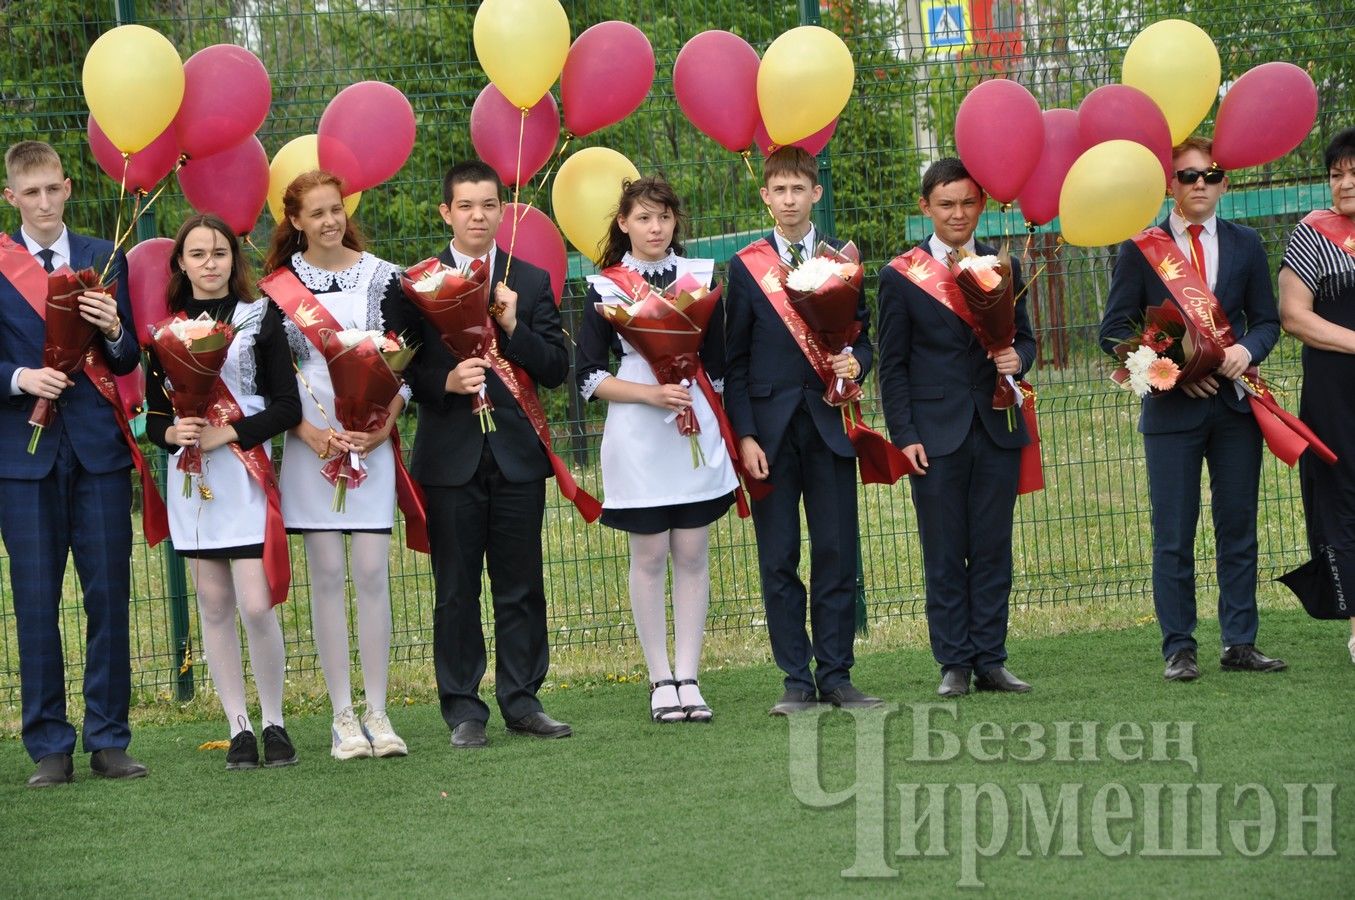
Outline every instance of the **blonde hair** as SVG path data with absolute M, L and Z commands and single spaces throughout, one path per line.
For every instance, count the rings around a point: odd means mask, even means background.
M 60 157 L 48 143 L 30 140 L 16 143 L 7 150 L 4 160 L 7 180 L 12 182 L 15 177 L 40 168 L 54 166 L 59 170 L 63 169 Z

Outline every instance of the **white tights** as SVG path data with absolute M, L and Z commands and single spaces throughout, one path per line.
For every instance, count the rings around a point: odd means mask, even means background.
M 350 667 L 348 606 L 345 580 L 346 568 L 350 569 L 356 595 L 358 641 L 366 703 L 369 710 L 384 710 L 386 706 L 388 671 L 392 629 L 388 561 L 390 534 L 354 533 L 351 537 L 351 564 L 345 567 L 344 538 L 342 532 L 314 532 L 304 536 L 311 585 L 312 627 L 319 658 L 335 715 L 352 705 Z
M 651 682 L 670 679 L 696 679 L 698 671 L 709 599 L 708 527 L 674 530 L 657 534 L 630 534 L 631 561 L 629 579 L 631 603 L 638 637 L 645 657 Z M 669 665 L 665 592 L 670 556 L 672 565 L 672 584 L 674 631 L 673 667 Z M 699 705 L 705 702 L 696 685 L 685 685 L 677 692 L 681 705 Z M 654 707 L 675 705 L 673 687 L 664 687 L 655 692 L 651 703 Z
M 260 701 L 264 726 L 283 724 L 282 704 L 285 658 L 281 629 L 272 607 L 267 580 L 261 559 L 193 559 L 191 565 L 197 596 L 203 644 L 210 674 L 228 720 L 232 737 L 242 730 L 254 731 L 246 707 L 244 678 L 236 616 L 237 609 L 247 635 L 251 666 Z

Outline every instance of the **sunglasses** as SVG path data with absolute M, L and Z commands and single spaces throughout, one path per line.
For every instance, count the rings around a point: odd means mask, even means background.
M 1175 177 L 1180 183 L 1186 185 L 1192 185 L 1202 177 L 1206 184 L 1213 185 L 1221 183 L 1226 175 L 1225 171 L 1214 166 L 1208 170 L 1186 169 L 1175 171 Z

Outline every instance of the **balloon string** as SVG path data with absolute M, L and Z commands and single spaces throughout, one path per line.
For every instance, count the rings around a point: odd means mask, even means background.
M 565 132 L 564 139 L 555 153 L 545 173 L 538 181 L 529 200 L 527 205 L 531 206 L 535 205 L 536 196 L 549 180 L 569 144 L 574 138 L 573 133 Z
M 508 255 L 505 267 L 503 281 L 506 285 L 511 267 L 519 223 L 521 219 L 521 208 L 518 204 L 521 186 L 520 181 L 525 125 L 530 109 L 522 106 L 521 111 L 515 170 L 513 198 L 513 206 L 514 210 Z
M 740 157 L 741 155 L 750 176 L 756 183 L 757 179 L 757 176 L 751 164 L 751 147 L 741 152 Z
M 116 246 L 120 248 L 130 236 L 139 220 L 151 207 L 161 195 L 169 184 L 170 176 L 176 174 L 186 161 L 186 157 L 181 155 L 174 168 L 163 179 L 153 195 L 143 205 L 139 202 L 146 196 L 146 191 L 138 192 L 138 204 L 134 209 L 132 218 L 126 230 L 117 236 Z
M 1025 294 L 1036 281 L 1046 270 L 1050 261 L 1058 256 L 1065 245 L 1065 242 L 1061 235 L 1057 237 L 1055 249 L 1046 260 L 1044 260 L 1027 281 L 1020 292 L 1017 293 L 1013 300 L 1014 305 Z
M 126 184 L 127 174 L 130 164 L 130 153 L 122 152 L 124 164 L 119 186 L 119 194 L 116 207 L 115 227 L 114 231 L 115 237 L 121 233 L 122 204 L 126 194 Z M 100 275 L 99 280 L 101 284 L 105 282 L 122 241 L 118 241 L 106 261 Z

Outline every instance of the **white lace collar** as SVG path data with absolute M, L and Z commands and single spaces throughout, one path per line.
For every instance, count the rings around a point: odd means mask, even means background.
M 670 269 L 675 268 L 678 264 L 678 256 L 670 249 L 666 257 L 658 261 L 641 260 L 633 255 L 628 251 L 623 256 L 620 265 L 643 276 L 649 276 L 656 275 Z
M 306 261 L 300 252 L 292 254 L 290 263 L 297 276 L 307 288 L 314 293 L 329 292 L 337 281 L 340 290 L 347 292 L 356 291 L 376 258 L 369 253 L 363 252 L 357 262 L 348 268 L 338 271 L 333 271 L 315 266 Z

